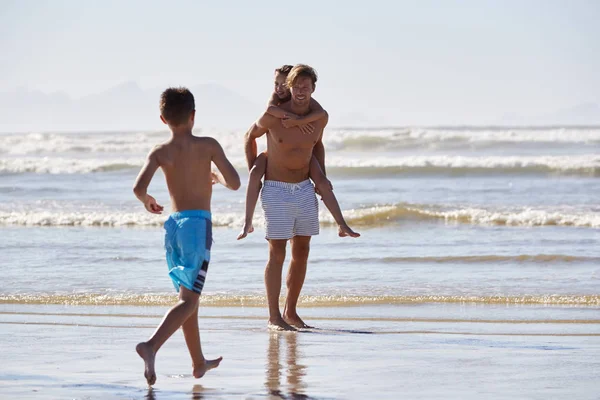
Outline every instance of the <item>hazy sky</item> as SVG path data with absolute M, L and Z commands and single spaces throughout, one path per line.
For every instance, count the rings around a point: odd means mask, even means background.
M 264 103 L 270 93 L 273 68 L 285 63 L 308 63 L 317 69 L 320 78 L 315 96 L 334 115 L 361 113 L 372 119 L 382 117 L 382 123 L 426 124 L 487 123 L 506 113 L 537 115 L 586 102 L 600 102 L 600 1 L 521 1 L 441 1 L 321 1 L 303 0 L 296 5 L 294 1 L 78 1 L 0 1 L 0 91 L 22 86 L 47 92 L 62 91 L 77 97 L 104 90 L 119 83 L 132 80 L 147 88 L 177 84 L 188 85 L 211 82 L 221 84 L 256 102 Z

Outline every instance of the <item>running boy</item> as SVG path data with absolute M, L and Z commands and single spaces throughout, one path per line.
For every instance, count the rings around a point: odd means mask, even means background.
M 162 93 L 160 101 L 160 118 L 172 130 L 170 139 L 152 149 L 136 180 L 133 191 L 149 213 L 161 214 L 164 208 L 146 191 L 156 170 L 160 167 L 164 173 L 170 196 L 173 213 L 164 224 L 166 256 L 170 277 L 179 295 L 179 302 L 168 311 L 163 320 L 148 341 L 139 343 L 135 349 L 145 363 L 145 376 L 150 386 L 156 382 L 155 363 L 155 354 L 171 335 L 181 327 L 193 364 L 193 376 L 200 379 L 208 370 L 218 367 L 223 357 L 211 360 L 205 359 L 201 348 L 198 323 L 198 306 L 209 263 L 212 240 L 211 206 L 212 184 L 220 183 L 232 190 L 237 190 L 240 186 L 239 176 L 217 141 L 209 137 L 197 137 L 192 134 L 195 117 L 195 102 L 192 93 L 187 88 L 169 88 Z M 220 173 L 211 172 L 211 166 L 213 161 Z
M 313 133 L 314 128 L 311 123 L 322 118 L 327 118 L 328 114 L 315 99 L 311 99 L 310 104 L 311 112 L 305 116 L 298 116 L 283 110 L 278 106 L 290 100 L 291 95 L 286 83 L 287 76 L 292 69 L 293 65 L 285 65 L 275 70 L 274 90 L 268 104 L 267 113 L 282 120 L 282 125 L 287 128 L 298 127 L 303 134 Z M 331 183 L 326 177 L 317 160 L 314 156 L 310 165 L 310 177 L 315 184 L 316 190 L 331 213 L 339 228 L 339 236 L 360 237 L 359 233 L 353 231 L 347 224 L 343 216 L 338 202 L 333 192 Z M 241 240 L 254 230 L 252 223 L 254 213 L 260 192 L 262 178 L 266 172 L 267 153 L 263 152 L 256 159 L 250 170 L 246 199 L 246 209 L 244 226 L 236 239 Z

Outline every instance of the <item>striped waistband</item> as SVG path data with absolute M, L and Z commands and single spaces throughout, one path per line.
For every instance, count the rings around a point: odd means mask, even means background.
M 196 217 L 211 220 L 211 212 L 207 210 L 185 210 L 183 211 L 175 212 L 170 215 L 170 217 L 176 220 L 184 218 Z
M 296 183 L 280 182 L 281 181 L 265 180 L 263 185 L 267 186 L 283 188 L 288 189 L 299 189 L 308 186 L 312 184 L 310 180 L 308 179 L 301 182 Z

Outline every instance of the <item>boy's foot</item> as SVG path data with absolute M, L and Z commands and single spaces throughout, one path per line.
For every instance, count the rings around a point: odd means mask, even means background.
M 341 237 L 347 237 L 347 236 L 355 238 L 360 237 L 360 235 L 358 232 L 354 232 L 348 225 L 339 225 L 338 234 Z
M 254 230 L 253 225 L 251 224 L 248 226 L 244 225 L 243 229 L 242 230 L 239 234 L 237 238 L 237 240 L 240 240 L 246 237 L 248 233 L 252 233 Z
M 269 320 L 268 325 L 268 329 L 274 331 L 296 331 L 296 329 L 288 324 L 284 319 L 280 317 L 280 318 L 273 320 Z
M 305 323 L 297 314 L 293 315 L 288 315 L 284 313 L 284 320 L 291 326 L 298 329 L 311 329 L 314 328 L 310 326 Z
M 204 376 L 206 372 L 212 369 L 217 368 L 222 360 L 222 356 L 218 358 L 213 360 L 207 360 L 202 364 L 197 366 L 193 366 L 193 376 L 196 378 L 200 378 Z
M 147 380 L 148 385 L 152 386 L 156 381 L 156 376 L 154 367 L 155 361 L 155 353 L 151 347 L 145 342 L 141 342 L 136 347 L 136 351 L 140 357 L 144 360 L 145 364 L 145 368 L 144 375 Z

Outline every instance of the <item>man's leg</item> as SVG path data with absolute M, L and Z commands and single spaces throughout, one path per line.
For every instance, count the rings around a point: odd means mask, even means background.
M 181 286 L 179 302 L 167 312 L 161 323 L 150 339 L 146 342 L 139 343 L 136 347 L 136 351 L 145 362 L 145 376 L 149 385 L 153 385 L 156 380 L 156 376 L 154 366 L 155 354 L 171 335 L 182 326 L 182 325 L 198 307 L 199 295 L 196 293 Z
M 281 287 L 282 269 L 285 258 L 287 241 L 286 239 L 269 239 L 269 259 L 266 267 L 264 276 L 269 310 L 269 328 L 277 330 L 295 330 L 282 319 L 279 307 L 279 302 Z
M 204 357 L 201 346 L 200 336 L 198 322 L 198 306 L 190 316 L 183 324 L 182 328 L 187 347 L 193 362 L 193 376 L 196 378 L 200 378 L 209 370 L 218 367 L 222 359 L 222 357 L 212 360 L 206 360 Z
M 292 256 L 286 282 L 287 284 L 287 297 L 283 315 L 286 322 L 295 327 L 300 328 L 309 328 L 297 314 L 297 302 L 305 279 L 307 268 L 307 263 L 310 247 L 311 236 L 294 236 L 291 247 L 292 251 Z

